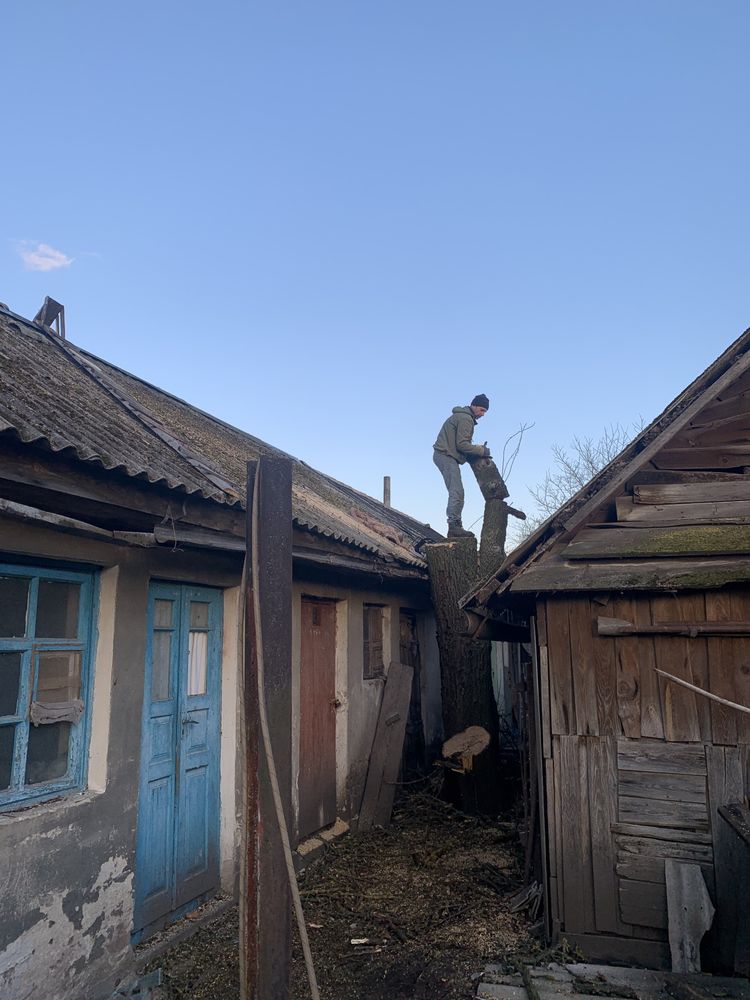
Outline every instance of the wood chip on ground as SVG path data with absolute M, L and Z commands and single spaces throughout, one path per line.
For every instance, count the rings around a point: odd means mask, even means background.
M 525 912 L 510 912 L 524 885 L 515 829 L 511 822 L 491 822 L 463 815 L 430 794 L 413 794 L 401 800 L 389 828 L 349 835 L 327 845 L 323 853 L 300 874 L 299 883 L 322 1000 L 457 1000 L 474 996 L 476 976 L 490 960 L 512 970 L 539 957 L 540 947 Z M 163 967 L 165 983 L 154 1000 L 239 1000 L 237 912 L 236 908 L 151 964 Z M 299 942 L 294 940 L 291 1000 L 307 1000 L 309 991 Z

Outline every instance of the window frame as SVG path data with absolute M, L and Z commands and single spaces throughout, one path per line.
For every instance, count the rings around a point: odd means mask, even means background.
M 365 681 L 382 679 L 385 675 L 385 636 L 386 630 L 385 613 L 386 605 L 370 602 L 363 602 L 363 640 L 362 644 L 363 654 L 363 667 L 362 676 Z M 373 639 L 369 634 L 366 636 L 365 622 L 367 621 L 368 612 L 375 610 L 379 611 L 380 632 L 380 665 L 373 670 L 371 663 L 373 650 Z
M 29 582 L 26 610 L 25 635 L 21 637 L 0 638 L 0 652 L 21 652 L 21 660 L 16 710 L 14 714 L 0 716 L 0 728 L 13 727 L 13 749 L 9 788 L 0 789 L 0 813 L 59 796 L 65 792 L 82 789 L 87 785 L 85 767 L 87 761 L 92 709 L 93 672 L 98 604 L 98 574 L 97 570 L 54 568 L 40 563 L 0 562 L 0 576 L 26 578 Z M 78 723 L 70 723 L 66 771 L 62 776 L 32 785 L 25 784 L 29 734 L 31 730 L 30 706 L 38 684 L 38 665 L 40 652 L 81 652 L 80 695 L 84 708 Z M 35 632 L 40 580 L 81 584 L 75 639 L 36 638 L 27 634 Z

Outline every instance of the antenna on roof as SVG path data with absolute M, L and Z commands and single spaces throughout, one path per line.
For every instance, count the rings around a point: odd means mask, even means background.
M 48 296 L 46 296 L 43 304 L 34 318 L 34 322 L 41 324 L 57 335 L 62 339 L 66 339 L 65 330 L 65 323 L 64 306 Z

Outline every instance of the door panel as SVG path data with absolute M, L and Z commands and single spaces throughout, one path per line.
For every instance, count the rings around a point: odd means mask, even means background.
M 336 603 L 302 597 L 300 704 L 299 820 L 298 825 L 299 836 L 303 837 L 336 821 L 336 757 L 335 753 L 336 723 L 335 657 L 336 647 Z
M 135 932 L 167 922 L 172 913 L 218 885 L 220 667 L 222 596 L 219 590 L 155 583 L 150 587 L 144 711 L 142 729 L 142 754 L 137 843 Z

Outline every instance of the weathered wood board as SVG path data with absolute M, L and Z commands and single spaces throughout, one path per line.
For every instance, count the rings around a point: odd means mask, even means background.
M 706 775 L 706 761 L 704 749 L 701 745 L 669 744 L 652 740 L 631 741 L 622 739 L 618 741 L 618 770 L 662 772 Z
M 548 657 L 550 673 L 550 708 L 552 733 L 556 735 L 567 735 L 575 732 L 575 719 L 568 610 L 566 602 L 550 600 L 546 604 L 546 610 L 548 641 Z
M 702 522 L 721 523 L 750 523 L 750 500 L 722 500 L 699 503 L 667 503 L 649 504 L 645 502 L 636 502 L 635 498 L 628 494 L 617 498 L 616 505 L 618 523 L 624 526 L 640 524 L 663 525 L 697 524 Z
M 649 504 L 677 504 L 711 502 L 721 502 L 750 500 L 750 479 L 745 480 L 721 481 L 690 483 L 639 485 L 634 487 L 633 494 L 636 503 Z
M 551 555 L 545 560 L 529 567 L 518 579 L 514 580 L 511 589 L 513 593 L 536 593 L 545 591 L 558 594 L 575 592 L 635 590 L 669 591 L 689 589 L 705 590 L 707 586 L 719 587 L 734 583 L 750 583 L 750 559 L 744 556 L 729 558 L 716 557 L 658 558 L 627 560 L 619 557 L 614 561 L 569 561 L 560 555 Z
M 713 837 L 717 911 L 713 926 L 706 939 L 706 946 L 715 964 L 722 970 L 732 970 L 734 963 L 734 955 L 740 906 L 744 903 L 738 895 L 738 874 L 733 856 L 734 836 L 727 823 L 720 815 L 719 809 L 732 803 L 742 803 L 744 792 L 740 750 L 736 747 L 707 746 L 706 751 L 709 798 L 709 812 Z
M 589 796 L 587 758 L 584 738 L 575 736 L 560 737 L 560 814 L 564 819 L 562 827 L 563 908 L 565 930 L 575 932 L 591 932 L 596 930 L 593 890 L 592 857 L 592 845 L 589 815 Z
M 750 555 L 750 524 L 726 524 L 706 523 L 700 524 L 667 526 L 661 525 L 643 525 L 624 527 L 617 525 L 582 529 L 566 547 L 562 554 L 565 559 L 574 560 L 609 559 L 651 559 L 692 556 Z
M 390 665 L 385 683 L 358 821 L 358 830 L 366 830 L 375 825 L 386 826 L 390 820 L 408 716 L 413 674 L 413 668 L 394 660 Z
M 663 883 L 645 882 L 619 878 L 619 892 L 621 916 L 623 921 L 630 924 L 666 929 L 668 925 L 667 914 L 666 887 Z
M 617 901 L 617 883 L 615 873 L 615 845 L 611 830 L 612 823 L 616 821 L 616 807 L 618 791 L 617 760 L 615 740 L 611 738 L 588 741 L 588 785 L 595 916 L 596 930 L 603 932 L 621 934 L 627 931 L 619 917 Z
M 695 972 L 701 970 L 700 949 L 702 938 L 711 925 L 715 911 L 699 866 L 667 858 L 665 862 L 665 874 L 668 920 L 668 930 L 673 972 Z

